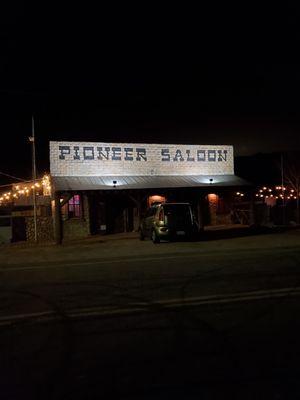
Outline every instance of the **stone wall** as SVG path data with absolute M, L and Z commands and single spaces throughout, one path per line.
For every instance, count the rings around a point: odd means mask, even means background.
M 207 195 L 208 201 L 209 211 L 210 221 L 210 225 L 217 225 L 217 211 L 218 199 L 218 195 L 213 193 L 211 193 Z
M 44 217 L 39 216 L 38 218 L 37 216 L 37 237 L 38 241 L 43 242 L 51 241 L 54 239 L 53 224 L 52 217 L 50 216 L 42 216 Z M 25 217 L 26 231 L 26 237 L 27 241 L 35 241 L 34 218 L 32 217 Z
M 216 225 L 228 225 L 232 224 L 231 216 L 229 212 L 228 214 L 224 214 L 216 215 Z
M 63 228 L 63 240 L 67 240 L 74 239 L 82 237 L 87 237 L 90 233 L 90 221 L 89 204 L 87 195 L 82 195 L 83 209 L 83 214 L 82 218 L 73 218 L 66 220 L 62 222 Z

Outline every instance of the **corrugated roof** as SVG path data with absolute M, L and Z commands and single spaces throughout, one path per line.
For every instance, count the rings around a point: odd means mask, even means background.
M 215 175 L 211 176 L 197 175 L 187 175 L 185 176 L 130 176 L 126 177 L 122 176 L 105 176 L 101 177 L 97 176 L 88 176 L 68 177 L 56 176 L 52 177 L 52 181 L 56 190 L 112 190 L 159 188 L 170 188 L 193 187 L 217 186 L 221 187 L 250 185 L 248 182 L 234 175 Z

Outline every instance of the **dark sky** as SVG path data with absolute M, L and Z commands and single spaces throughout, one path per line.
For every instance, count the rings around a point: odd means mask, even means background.
M 161 4 L 143 3 L 142 7 L 114 4 L 95 9 L 85 2 L 78 6 L 51 5 L 46 7 L 11 1 L 0 13 L 0 120 L 1 146 L 0 171 L 26 178 L 30 173 L 30 147 L 27 141 L 31 128 L 31 114 L 35 114 L 36 128 L 38 168 L 40 172 L 48 168 L 48 140 L 72 140 L 161 142 L 201 144 L 234 144 L 237 156 L 300 148 L 300 65 L 298 61 L 299 44 L 299 9 L 293 5 L 251 8 L 250 3 L 240 8 L 225 6 L 221 8 L 216 3 L 197 9 L 170 6 L 163 8 Z

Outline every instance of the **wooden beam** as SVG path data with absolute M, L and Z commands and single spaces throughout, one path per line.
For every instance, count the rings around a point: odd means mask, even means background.
M 200 232 L 201 231 L 203 231 L 204 227 L 203 209 L 203 201 L 202 196 L 200 191 L 197 191 L 197 220 Z
M 58 245 L 62 244 L 62 226 L 61 213 L 60 196 L 60 192 L 58 191 L 56 191 L 54 195 L 54 229 L 55 243 Z

